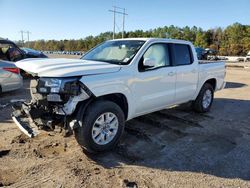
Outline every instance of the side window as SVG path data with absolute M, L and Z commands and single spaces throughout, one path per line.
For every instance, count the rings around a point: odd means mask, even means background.
M 173 45 L 174 49 L 174 53 L 175 59 L 174 64 L 175 66 L 182 65 L 187 65 L 192 64 L 193 60 L 191 53 L 191 50 L 189 45 L 183 44 L 175 44 Z
M 159 67 L 170 66 L 170 61 L 168 45 L 163 43 L 161 44 L 154 44 L 150 46 L 144 54 L 140 61 L 139 66 L 139 71 L 142 71 L 151 70 Z M 143 60 L 146 58 L 154 59 L 154 60 L 156 63 L 154 67 L 144 67 L 143 64 Z
M 9 50 L 8 48 L 7 54 L 11 62 L 12 60 L 14 62 L 22 59 L 22 55 L 20 51 L 19 52 L 18 48 L 12 45 L 10 45 Z
M 17 61 L 21 59 L 22 59 L 22 55 L 21 53 L 19 49 L 18 51 L 18 48 L 11 44 L 5 43 L 1 43 L 0 46 L 0 59 L 10 61 Z

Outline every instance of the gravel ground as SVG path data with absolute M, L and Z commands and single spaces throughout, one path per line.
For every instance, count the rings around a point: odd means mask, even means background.
M 137 187 L 250 187 L 250 94 L 250 69 L 228 69 L 226 79 L 228 83 L 225 89 L 216 93 L 214 103 L 210 112 L 206 114 L 197 114 L 190 110 L 188 106 L 184 106 L 168 109 L 143 116 L 127 122 L 125 132 L 122 140 L 117 148 L 110 152 L 96 155 L 85 154 L 77 144 L 73 136 L 65 138 L 58 132 L 42 132 L 38 137 L 31 139 L 24 136 L 13 123 L 10 117 L 11 109 L 10 99 L 24 99 L 29 98 L 29 80 L 25 80 L 24 89 L 0 95 L 0 186 L 21 187 Z

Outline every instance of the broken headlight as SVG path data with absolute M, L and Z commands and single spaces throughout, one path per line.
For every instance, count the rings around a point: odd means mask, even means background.
M 79 94 L 80 88 L 80 86 L 78 82 L 78 78 L 40 78 L 38 84 L 38 92 L 40 93 L 49 94 L 47 93 L 63 94 L 75 95 Z
M 60 91 L 61 86 L 62 82 L 62 80 L 60 79 L 50 78 L 52 79 L 46 79 L 45 82 L 45 87 L 46 87 L 50 88 L 50 92 L 53 93 L 59 93 Z

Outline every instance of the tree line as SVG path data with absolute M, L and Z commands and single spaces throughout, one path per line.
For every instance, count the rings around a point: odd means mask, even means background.
M 194 26 L 192 27 L 188 27 L 167 26 L 149 30 L 146 31 L 140 30 L 125 32 L 124 36 L 125 38 L 142 37 L 152 37 L 167 38 L 187 40 L 193 42 L 196 47 L 209 48 L 217 51 L 219 55 L 246 55 L 250 50 L 250 25 L 243 25 L 239 23 L 235 23 L 224 28 L 218 27 L 216 28 L 205 30 L 199 27 Z M 112 39 L 112 32 L 106 32 L 100 34 L 96 36 L 89 36 L 85 38 L 77 40 L 71 39 L 73 40 L 42 40 L 32 41 L 27 44 L 27 42 L 23 45 L 35 49 L 45 51 L 87 51 L 95 46 L 100 43 L 106 40 Z M 122 33 L 117 33 L 114 38 L 122 38 Z

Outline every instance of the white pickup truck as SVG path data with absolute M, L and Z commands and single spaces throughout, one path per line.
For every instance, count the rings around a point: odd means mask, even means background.
M 199 63 L 194 47 L 190 42 L 178 40 L 154 38 L 136 38 L 134 39 L 122 39 L 107 41 L 99 45 L 88 52 L 80 59 L 33 59 L 20 61 L 16 63 L 17 67 L 32 74 L 35 79 L 31 81 L 30 92 L 31 90 L 32 100 L 16 107 L 12 114 L 13 119 L 18 127 L 28 136 L 33 137 L 37 135 L 37 131 L 33 128 L 36 127 L 47 130 L 52 130 L 56 127 L 60 126 L 69 132 L 73 132 L 79 144 L 88 151 L 99 152 L 111 149 L 117 144 L 123 132 L 125 121 L 129 120 L 138 116 L 161 110 L 167 107 L 191 101 L 193 105 L 194 110 L 201 113 L 209 111 L 213 101 L 214 92 L 221 89 L 225 86 L 225 64 L 221 62 L 215 62 L 211 63 L 207 62 Z

